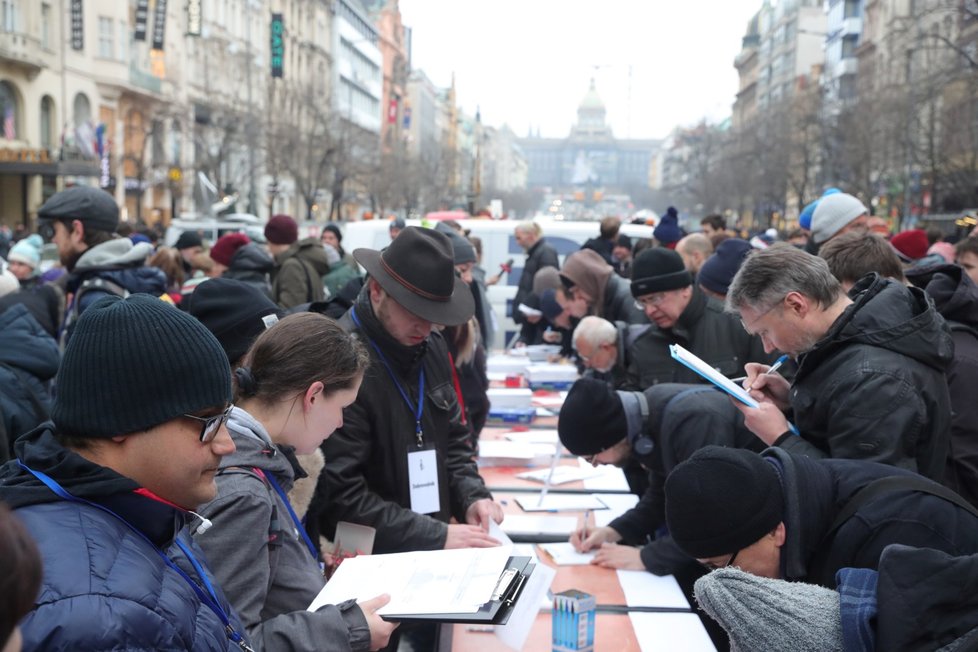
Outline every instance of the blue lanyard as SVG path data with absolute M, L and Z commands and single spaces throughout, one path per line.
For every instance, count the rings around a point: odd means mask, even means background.
M 416 429 L 417 445 L 420 449 L 423 445 L 422 418 L 424 399 L 424 393 L 425 379 L 423 361 L 419 373 L 419 385 L 417 407 L 415 408 L 407 393 L 400 383 L 381 350 L 377 345 L 370 337 L 365 335 L 365 337 L 377 354 L 391 378 L 402 398 L 416 419 Z M 351 311 L 351 317 L 356 326 L 362 330 L 361 324 L 356 314 L 355 307 Z
M 290 503 L 287 495 L 271 473 L 263 473 L 265 478 L 279 496 L 285 505 L 295 527 L 301 535 L 310 553 L 315 561 L 319 563 L 320 569 L 324 571 L 324 564 L 320 560 L 318 552 L 308 535 L 301 521 L 298 517 Z
M 207 589 L 207 593 L 182 569 L 141 531 L 123 518 L 108 508 L 88 500 L 72 495 L 54 480 L 42 472 L 33 470 L 18 459 L 18 466 L 34 476 L 61 498 L 67 501 L 84 504 L 106 513 L 119 520 L 148 544 L 161 558 L 164 562 L 187 582 L 203 604 L 209 607 L 224 625 L 225 632 L 228 638 L 246 652 L 254 652 L 239 633 L 234 628 L 227 613 L 220 604 L 215 590 L 203 569 L 190 550 L 178 537 L 174 542 L 188 558 Z

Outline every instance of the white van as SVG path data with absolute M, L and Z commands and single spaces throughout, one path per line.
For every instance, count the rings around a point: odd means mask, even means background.
M 219 238 L 225 234 L 239 232 L 245 233 L 251 240 L 260 243 L 265 243 L 264 230 L 264 223 L 256 216 L 245 214 L 232 214 L 216 219 L 206 218 L 202 219 L 182 218 L 172 220 L 167 228 L 164 239 L 164 245 L 170 247 L 174 246 L 182 232 L 191 231 L 199 232 L 205 243 L 211 245 Z
M 514 230 L 518 222 L 505 220 L 466 219 L 457 221 L 474 236 L 481 238 L 483 245 L 483 255 L 482 266 L 489 276 L 494 276 L 509 259 L 514 260 L 510 274 L 505 274 L 497 285 L 488 288 L 488 295 L 498 323 L 493 347 L 502 348 L 519 329 L 509 316 L 510 309 L 525 262 L 525 252 L 515 241 Z M 588 239 L 599 237 L 599 221 L 557 221 L 537 219 L 547 243 L 556 249 L 562 264 L 565 257 L 578 250 Z M 340 224 L 344 234 L 342 244 L 347 253 L 361 247 L 381 250 L 390 244 L 389 221 L 378 220 Z M 633 239 L 652 238 L 653 227 L 644 225 L 623 224 L 620 231 Z M 408 220 L 407 225 L 420 226 L 421 220 Z

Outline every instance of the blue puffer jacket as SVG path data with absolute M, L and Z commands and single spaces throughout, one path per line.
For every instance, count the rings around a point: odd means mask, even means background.
M 21 623 L 25 650 L 66 651 L 86 650 L 201 651 L 241 649 L 228 638 L 220 618 L 200 599 L 189 583 L 161 559 L 160 548 L 190 577 L 197 581 L 200 576 L 176 544 L 178 537 L 203 565 L 204 555 L 185 532 L 186 513 L 139 490 L 135 481 L 88 461 L 59 444 L 48 423 L 18 440 L 16 451 L 25 464 L 52 477 L 71 494 L 109 508 L 129 524 L 92 506 L 62 500 L 14 460 L 0 467 L 0 499 L 12 506 L 39 545 L 44 569 L 41 591 L 34 608 Z M 218 587 L 218 599 L 236 631 L 244 630 Z
M 5 461 L 12 456 L 13 444 L 17 437 L 33 429 L 48 418 L 50 407 L 50 396 L 46 384 L 57 373 L 60 355 L 56 341 L 44 330 L 23 304 L 17 304 L 0 313 L 0 421 L 0 461 Z

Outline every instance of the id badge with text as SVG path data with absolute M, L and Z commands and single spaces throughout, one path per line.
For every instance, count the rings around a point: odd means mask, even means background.
M 408 464 L 411 508 L 415 513 L 430 514 L 440 511 L 439 493 L 436 449 L 426 449 L 408 452 Z

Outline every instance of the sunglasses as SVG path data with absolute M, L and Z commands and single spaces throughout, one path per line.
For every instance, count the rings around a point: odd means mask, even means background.
M 220 429 L 227 421 L 234 406 L 233 404 L 227 407 L 221 414 L 209 417 L 200 417 L 188 414 L 181 415 L 186 418 L 201 422 L 201 429 L 199 439 L 201 443 L 207 443 L 214 439 Z

